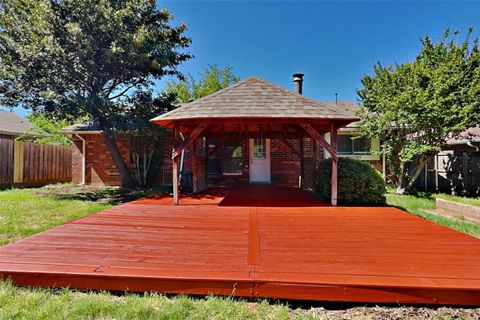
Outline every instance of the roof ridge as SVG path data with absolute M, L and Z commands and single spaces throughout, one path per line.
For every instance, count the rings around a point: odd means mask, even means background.
M 319 101 L 304 95 L 288 89 L 281 87 L 281 86 L 267 80 L 260 78 L 256 77 L 252 77 L 250 78 L 255 78 L 269 85 L 273 86 L 273 87 L 282 91 L 288 94 L 294 95 L 295 96 L 318 105 L 319 104 L 324 104 L 327 102 Z M 341 115 L 347 116 L 351 116 L 344 113 L 340 110 L 340 112 L 339 113 L 337 108 L 333 108 L 327 105 L 322 105 L 322 107 L 326 108 L 333 112 L 343 114 Z

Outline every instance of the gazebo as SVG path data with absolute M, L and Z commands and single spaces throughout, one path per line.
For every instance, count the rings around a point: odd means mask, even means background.
M 172 154 L 173 174 L 173 204 L 179 204 L 179 156 L 186 147 L 193 146 L 194 154 L 192 161 L 192 169 L 193 191 L 196 192 L 205 188 L 207 184 L 206 163 L 213 150 L 202 153 L 197 151 L 210 139 L 216 139 L 223 142 L 232 139 L 250 139 L 253 150 L 251 166 L 249 170 L 257 176 L 261 176 L 263 168 L 267 168 L 269 159 L 267 139 L 283 139 L 288 146 L 288 140 L 309 137 L 320 147 L 327 151 L 332 160 L 331 191 L 331 203 L 334 207 L 337 203 L 337 164 L 338 160 L 337 143 L 337 130 L 359 119 L 339 107 L 333 102 L 321 102 L 302 96 L 303 74 L 294 74 L 294 80 L 296 91 L 290 91 L 257 77 L 250 77 L 231 86 L 197 100 L 186 103 L 175 109 L 150 120 L 154 124 L 172 129 L 174 133 L 174 146 Z M 330 137 L 329 142 L 324 136 L 327 132 Z

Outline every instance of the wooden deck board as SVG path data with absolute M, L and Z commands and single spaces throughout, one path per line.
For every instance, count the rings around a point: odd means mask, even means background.
M 206 196 L 203 203 L 201 196 L 181 200 L 182 206 L 170 206 L 163 196 L 133 202 L 78 219 L 34 236 L 0 248 L 0 274 L 20 285 L 81 288 L 111 290 L 148 291 L 194 294 L 219 294 L 244 296 L 337 301 L 480 305 L 480 240 L 438 225 L 394 208 L 375 208 L 331 207 L 298 191 L 264 186 L 247 189 L 248 196 L 242 206 L 240 202 L 242 189 L 231 191 L 233 195 L 218 190 Z M 281 207 L 271 207 L 276 197 L 282 199 Z M 256 200 L 252 191 L 262 187 Z M 310 206 L 297 205 L 306 201 Z

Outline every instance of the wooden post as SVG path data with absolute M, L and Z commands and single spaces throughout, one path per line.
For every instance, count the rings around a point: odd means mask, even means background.
M 173 194 L 173 204 L 178 206 L 179 202 L 179 194 L 178 173 L 178 152 L 175 156 L 175 145 L 174 147 L 172 151 L 172 172 L 173 178 L 172 176 Z M 174 131 L 174 136 L 175 144 L 176 146 L 178 144 L 179 134 L 179 130 L 177 126 L 175 126 Z
M 197 164 L 198 152 L 198 146 L 197 142 L 198 140 L 197 138 L 193 140 L 193 146 L 192 165 L 192 190 L 195 194 L 198 190 L 198 168 Z
M 300 151 L 300 181 L 299 186 L 301 189 L 304 185 L 304 145 L 304 139 L 303 137 L 299 139 Z
M 313 184 L 312 188 L 315 195 L 317 194 L 317 187 L 316 189 L 317 183 L 317 143 L 315 139 L 312 139 L 312 153 L 313 171 Z
M 337 204 L 337 183 L 338 175 L 337 171 L 338 167 L 338 163 L 337 142 L 337 129 L 334 123 L 331 124 L 330 135 L 331 139 L 330 144 L 335 152 L 335 156 L 331 155 L 332 163 L 331 189 L 331 202 L 332 206 L 336 206 Z
M 334 122 L 331 124 L 330 131 L 331 140 L 329 144 L 320 133 L 309 123 L 300 121 L 299 124 L 313 139 L 329 153 L 332 160 L 332 165 L 331 188 L 331 204 L 336 207 L 337 203 L 337 166 L 338 162 L 337 141 L 337 127 Z
M 206 144 L 204 149 L 205 151 L 204 157 L 205 156 L 203 163 L 204 177 L 204 185 L 201 187 L 207 187 L 208 185 L 208 161 L 210 156 L 209 155 L 209 142 L 207 137 L 205 137 L 205 140 L 201 142 Z

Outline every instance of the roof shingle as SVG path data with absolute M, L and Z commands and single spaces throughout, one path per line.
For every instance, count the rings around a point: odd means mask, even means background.
M 21 117 L 12 112 L 4 110 L 0 110 L 0 134 L 3 134 L 17 136 L 24 134 L 31 134 L 36 127 L 27 120 Z
M 320 102 L 288 90 L 256 77 L 250 77 L 231 86 L 197 100 L 184 104 L 178 108 L 152 119 L 153 123 L 170 127 L 173 121 L 180 120 L 210 118 L 294 118 L 339 119 L 355 121 L 359 119 L 351 110 L 358 109 L 358 105 L 352 102 Z

